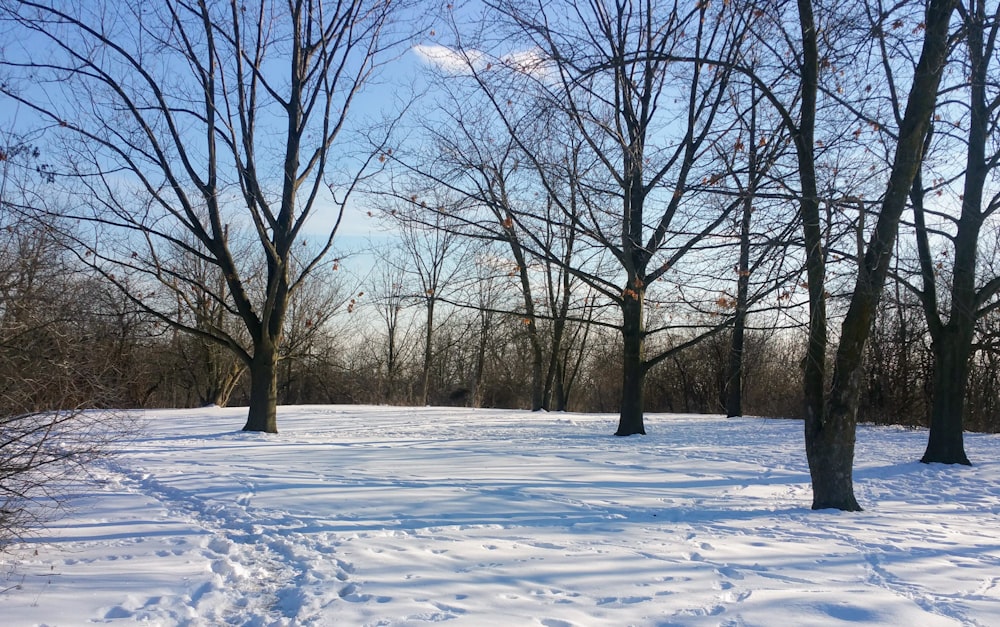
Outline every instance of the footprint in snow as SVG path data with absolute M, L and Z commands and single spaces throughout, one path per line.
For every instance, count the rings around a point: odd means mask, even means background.
M 352 583 L 345 586 L 338 592 L 338 596 L 343 600 L 354 603 L 363 603 L 367 602 L 373 598 L 372 595 L 366 594 L 357 594 L 357 584 Z
M 111 608 L 104 614 L 104 619 L 109 620 L 131 618 L 134 614 L 133 612 L 119 605 Z

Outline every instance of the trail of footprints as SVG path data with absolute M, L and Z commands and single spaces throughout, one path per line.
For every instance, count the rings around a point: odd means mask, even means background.
M 130 610 L 120 605 L 110 609 L 106 619 L 134 615 L 167 618 L 173 623 L 190 626 L 216 624 L 308 625 L 317 623 L 325 604 L 331 603 L 327 590 L 339 587 L 339 599 L 351 602 L 368 602 L 371 596 L 359 594 L 351 579 L 353 566 L 334 557 L 336 546 L 325 534 L 304 534 L 289 530 L 303 528 L 306 524 L 287 513 L 253 509 L 251 503 L 257 488 L 250 477 L 240 477 L 246 491 L 231 504 L 212 504 L 191 493 L 168 485 L 145 473 L 110 465 L 105 470 L 117 476 L 127 489 L 153 498 L 162 504 L 169 514 L 205 531 L 208 537 L 199 550 L 210 566 L 207 580 L 192 583 L 192 589 L 184 600 L 152 597 L 140 608 Z M 186 552 L 179 547 L 173 554 Z

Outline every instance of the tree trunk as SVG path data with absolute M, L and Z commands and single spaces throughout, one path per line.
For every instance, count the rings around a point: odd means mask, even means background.
M 433 331 L 434 319 L 435 299 L 431 298 L 427 300 L 425 341 L 423 361 L 423 374 L 422 379 L 420 405 L 425 406 L 428 404 L 430 385 L 433 354 Z
M 531 394 L 531 411 L 538 411 L 545 409 L 544 394 L 544 383 L 543 369 L 544 357 L 541 342 L 535 321 L 534 314 L 528 322 L 532 359 Z
M 959 329 L 954 323 L 943 328 L 939 338 L 935 340 L 933 350 L 934 354 L 933 395 L 930 430 L 927 446 L 921 462 L 972 465 L 964 451 L 963 432 L 963 419 L 972 340 L 972 330 Z
M 838 354 L 838 366 L 835 371 L 830 398 L 823 406 L 822 420 L 807 418 L 805 428 L 806 449 L 813 491 L 812 509 L 838 509 L 844 511 L 862 511 L 853 491 L 853 465 L 855 445 L 859 386 L 861 373 L 860 368 L 843 367 L 840 362 L 844 348 L 842 344 Z M 850 356 L 860 361 L 860 352 L 856 355 L 852 351 Z
M 745 311 L 738 310 L 734 322 L 734 327 L 729 356 L 728 374 L 726 384 L 726 407 L 727 417 L 738 417 L 743 415 L 742 404 L 743 358 L 745 339 Z
M 976 286 L 978 242 L 984 218 L 983 209 L 984 188 L 989 172 L 986 155 L 986 143 L 990 137 L 990 108 L 987 104 L 986 84 L 989 80 L 988 70 L 995 44 L 995 38 L 983 39 L 987 24 L 984 2 L 974 2 L 965 16 L 965 23 L 970 65 L 970 117 L 965 178 L 962 199 L 962 210 L 954 240 L 955 255 L 951 294 L 951 307 L 948 325 L 941 325 L 937 319 L 934 275 L 931 266 L 929 247 L 924 238 L 922 251 L 924 269 L 925 291 L 931 297 L 925 308 L 933 338 L 934 370 L 930 433 L 922 462 L 971 465 L 964 450 L 963 431 L 966 392 L 979 297 Z M 926 239 L 926 229 L 921 212 L 917 225 Z M 922 212 L 922 204 L 915 209 Z
M 555 365 L 555 374 L 551 396 L 551 407 L 553 411 L 562 412 L 567 411 L 568 396 L 565 381 L 567 375 L 563 360 L 561 357 Z
M 277 378 L 278 354 L 275 344 L 269 339 L 255 343 L 253 356 L 249 367 L 251 380 L 249 411 L 248 418 L 243 430 L 271 433 L 277 433 L 276 418 L 277 396 Z
M 545 404 L 545 386 L 543 369 L 544 359 L 543 351 L 538 329 L 531 283 L 524 251 L 514 231 L 512 214 L 505 214 L 503 224 L 507 232 L 507 240 L 517 264 L 523 302 L 525 309 L 525 321 L 527 328 L 532 358 L 531 387 L 531 411 L 537 411 L 542 410 Z
M 619 428 L 614 435 L 619 436 L 626 436 L 646 433 L 643 422 L 644 392 L 644 383 L 646 371 L 644 356 L 644 343 L 645 337 L 643 304 L 644 300 L 644 288 L 636 281 L 629 281 L 631 286 L 623 296 L 622 304 L 623 320 L 622 330 L 623 338 L 623 378 Z
M 725 387 L 726 396 L 725 404 L 728 417 L 742 416 L 742 403 L 743 362 L 745 339 L 745 332 L 748 304 L 750 271 L 749 266 L 750 244 L 750 232 L 757 173 L 756 92 L 752 89 L 751 98 L 754 102 L 751 115 L 748 146 L 748 179 L 746 195 L 743 201 L 743 210 L 740 228 L 740 247 L 737 268 L 737 292 L 736 307 L 730 351 L 728 372 Z
M 487 343 L 489 338 L 490 328 L 489 315 L 484 309 L 479 312 L 480 320 L 480 325 L 476 358 L 476 362 L 474 378 L 474 388 L 472 396 L 472 403 L 474 407 L 483 407 L 484 397 L 484 393 L 483 386 L 485 378 Z
M 853 491 L 853 465 L 855 442 L 856 411 L 857 403 L 849 404 L 840 404 L 836 410 L 828 410 L 827 420 L 822 424 L 817 421 L 807 421 L 806 447 L 814 496 L 812 506 L 814 510 L 831 508 L 846 511 L 862 511 Z
M 565 316 L 565 311 L 561 311 L 557 317 L 552 321 L 552 335 L 548 365 L 546 370 L 543 397 L 543 405 L 546 410 L 565 411 L 565 405 L 562 398 L 561 381 L 562 374 L 560 366 L 563 340 L 566 325 Z

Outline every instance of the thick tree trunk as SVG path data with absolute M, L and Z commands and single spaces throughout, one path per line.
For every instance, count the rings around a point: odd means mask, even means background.
M 957 0 L 931 0 L 926 13 L 925 38 L 900 128 L 890 176 L 878 219 L 859 270 L 850 305 L 842 325 L 830 396 L 818 413 L 816 405 L 818 396 L 814 387 L 821 384 L 815 373 L 807 374 L 806 446 L 814 494 L 813 509 L 834 508 L 854 512 L 860 508 L 853 494 L 852 475 L 859 383 L 862 372 L 862 358 L 874 315 L 887 275 L 900 219 L 912 184 L 922 159 L 924 142 L 934 108 L 941 75 L 948 53 L 948 25 Z M 815 30 L 809 0 L 798 0 L 804 41 L 810 40 L 808 67 L 815 71 Z M 815 284 L 810 274 L 810 303 L 822 301 L 812 292 L 825 286 Z M 815 338 L 810 329 L 810 353 Z M 811 311 L 811 324 L 815 322 L 815 311 Z
M 277 379 L 278 353 L 275 345 L 269 339 L 256 343 L 249 370 L 251 379 L 250 400 L 248 418 L 243 430 L 271 433 L 277 433 L 276 418 L 277 396 Z
M 623 379 L 619 427 L 615 436 L 626 436 L 646 433 L 643 421 L 644 395 L 644 383 L 646 371 L 644 356 L 644 345 L 645 337 L 643 304 L 644 300 L 644 289 L 640 287 L 627 290 L 622 302 L 623 320 L 622 330 L 623 338 Z
M 927 446 L 920 462 L 971 465 L 964 450 L 963 431 L 963 420 L 972 338 L 971 330 L 958 329 L 956 325 L 948 324 L 934 343 L 934 355 L 935 359 L 933 379 L 934 393 L 932 405 L 930 430 Z
M 989 172 L 986 155 L 986 143 L 990 137 L 990 109 L 987 104 L 986 86 L 989 80 L 988 70 L 995 43 L 991 35 L 987 42 L 984 35 L 987 24 L 984 2 L 973 2 L 965 16 L 970 66 L 970 117 L 965 178 L 962 200 L 962 210 L 954 240 L 955 255 L 951 295 L 951 309 L 948 324 L 942 325 L 937 317 L 936 286 L 922 212 L 918 217 L 917 224 L 923 238 L 922 259 L 926 298 L 925 309 L 932 333 L 934 359 L 933 396 L 929 440 L 921 462 L 972 465 L 964 452 L 963 431 L 966 392 L 979 297 L 976 286 L 978 242 L 983 222 L 984 188 Z
M 853 466 L 856 432 L 859 385 L 861 372 L 859 368 L 843 367 L 838 361 L 830 397 L 823 407 L 821 420 L 806 418 L 806 449 L 813 491 L 812 509 L 838 509 L 844 511 L 862 511 L 855 497 L 853 487 Z M 860 362 L 860 354 L 855 355 Z M 842 349 L 837 355 L 841 358 Z
M 861 511 L 861 507 L 855 497 L 853 487 L 853 461 L 854 457 L 856 416 L 849 415 L 853 408 L 844 405 L 839 412 L 831 412 L 825 424 L 821 425 L 817 421 L 807 422 L 807 456 L 809 460 L 811 480 L 814 494 L 812 509 L 838 509 L 844 511 Z M 814 430 L 809 432 L 810 427 Z

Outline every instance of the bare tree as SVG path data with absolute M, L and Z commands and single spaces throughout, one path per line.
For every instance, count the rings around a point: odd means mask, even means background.
M 645 328 L 647 292 L 673 269 L 723 224 L 738 203 L 710 201 L 708 149 L 722 134 L 716 123 L 729 75 L 728 70 L 709 71 L 700 63 L 667 63 L 662 56 L 684 50 L 693 56 L 737 54 L 743 22 L 730 19 L 728 5 L 699 4 L 691 8 L 660 2 L 608 4 L 594 1 L 559 6 L 500 0 L 489 4 L 488 34 L 475 41 L 457 34 L 452 51 L 430 50 L 430 60 L 462 68 L 457 73 L 468 78 L 517 150 L 516 157 L 539 183 L 542 202 L 551 203 L 552 212 L 539 211 L 538 204 L 505 204 L 505 221 L 517 230 L 519 246 L 534 257 L 561 267 L 618 309 L 621 321 L 594 320 L 620 330 L 623 343 L 620 435 L 643 433 L 643 384 L 646 372 L 667 354 L 646 355 L 646 337 L 657 330 Z M 551 146 L 562 137 L 576 137 L 586 168 L 553 167 Z M 548 235 L 553 229 L 572 233 L 573 251 L 569 259 L 549 249 Z
M 276 432 L 277 364 L 290 299 L 331 250 L 340 215 L 371 155 L 351 155 L 343 145 L 354 100 L 396 39 L 390 21 L 400 3 L 381 0 L 260 2 L 254 3 L 175 0 L 134 4 L 4 1 L 0 17 L 24 34 L 23 46 L 5 46 L 0 64 L 11 76 L 0 89 L 6 98 L 31 110 L 63 143 L 67 155 L 57 174 L 80 194 L 87 193 L 86 208 L 71 216 L 92 226 L 92 235 L 77 237 L 76 253 L 163 322 L 229 348 L 246 364 L 250 374 L 250 407 L 245 430 Z M 175 317 L 171 298 L 148 298 L 153 289 L 170 293 L 201 291 L 221 303 L 242 321 L 250 338 L 249 349 L 222 328 L 199 328 Z M 186 274 L 174 262 L 178 249 L 216 267 L 225 281 L 225 293 Z M 314 255 L 292 262 L 310 217 L 329 224 Z M 250 260 L 235 254 L 233 229 L 247 228 L 253 244 Z
M 912 198 L 921 286 L 912 288 L 920 298 L 931 338 L 934 358 L 930 431 L 927 447 L 921 461 L 970 465 L 963 443 L 963 420 L 977 318 L 984 315 L 1000 288 L 1000 276 L 979 277 L 980 233 L 985 223 L 1000 207 L 1000 191 L 989 189 L 990 178 L 1000 167 L 1000 155 L 993 140 L 999 130 L 995 113 L 1000 104 L 1000 96 L 993 82 L 997 66 L 996 42 L 1000 27 L 1000 8 L 993 6 L 989 15 L 986 1 L 973 0 L 958 4 L 965 55 L 959 74 L 962 83 L 942 86 L 944 94 L 935 124 L 945 153 L 941 181 L 927 189 L 919 172 L 913 186 Z M 925 197 L 954 177 L 949 171 L 955 152 L 966 154 L 961 193 L 958 198 L 962 208 L 957 218 L 929 207 Z M 931 241 L 944 239 L 952 249 L 950 273 L 942 272 L 946 259 L 933 254 Z M 955 136 L 967 124 L 964 141 L 955 141 Z M 948 288 L 948 299 L 943 304 L 938 293 Z M 950 278 L 950 288 L 940 286 L 944 274 Z M 936 147 L 930 138 L 926 145 L 932 156 Z M 946 321 L 941 315 L 945 306 L 949 311 Z M 933 235 L 948 233 L 942 238 Z
M 781 117 L 794 145 L 799 186 L 797 191 L 799 218 L 802 227 L 809 303 L 809 339 L 804 363 L 805 439 L 814 495 L 813 509 L 833 508 L 853 511 L 861 509 L 853 493 L 853 463 L 858 403 L 865 345 L 888 272 L 901 216 L 923 155 L 923 146 L 935 105 L 937 90 L 949 51 L 949 27 L 956 0 L 931 0 L 915 33 L 921 33 L 919 61 L 915 64 L 905 107 L 898 107 L 897 129 L 888 140 L 889 161 L 884 193 L 878 201 L 878 216 L 865 242 L 864 224 L 859 221 L 857 274 L 846 288 L 850 300 L 840 330 L 830 387 L 827 391 L 828 309 L 828 252 L 825 243 L 817 154 L 823 145 L 816 135 L 820 97 L 865 122 L 877 125 L 878 118 L 865 118 L 863 109 L 840 97 L 838 61 L 849 65 L 859 52 L 836 49 L 838 21 L 850 24 L 858 7 L 825 7 L 818 20 L 812 0 L 797 0 L 793 29 L 784 2 L 767 3 L 752 9 L 761 18 L 754 24 L 754 33 L 765 60 L 763 69 L 740 63 L 737 71 L 750 77 Z M 865 31 L 867 45 L 877 47 L 881 39 L 877 30 Z M 729 59 L 720 59 L 711 63 L 732 68 Z M 891 98 L 900 97 L 893 83 Z M 788 92 L 788 82 L 794 82 L 796 89 Z
M 412 305 L 406 286 L 405 256 L 398 248 L 382 255 L 376 268 L 374 282 L 369 289 L 371 308 L 375 310 L 384 334 L 378 341 L 369 343 L 382 346 L 375 358 L 378 365 L 379 385 L 378 401 L 393 403 L 402 401 L 404 397 L 400 389 L 405 371 L 406 360 L 410 352 L 411 321 L 405 310 Z
M 435 330 L 440 321 L 436 316 L 438 305 L 446 296 L 447 290 L 453 289 L 462 269 L 462 264 L 456 262 L 456 258 L 463 253 L 462 244 L 455 233 L 439 228 L 422 228 L 404 221 L 401 233 L 402 244 L 407 253 L 403 271 L 414 276 L 417 291 L 410 297 L 423 305 L 425 314 L 422 371 L 419 395 L 416 401 L 421 405 L 426 405 L 430 397 L 431 378 L 434 359 Z
M 801 187 L 800 208 L 806 247 L 810 311 L 810 338 L 805 374 L 806 420 L 806 448 L 814 494 L 813 509 L 833 508 L 852 511 L 861 510 L 853 492 L 853 463 L 857 414 L 864 349 L 888 271 L 900 220 L 913 181 L 920 166 L 925 138 L 935 106 L 937 89 L 949 50 L 948 40 L 950 19 L 956 4 L 955 0 L 930 0 L 922 26 L 924 35 L 920 57 L 915 69 L 905 111 L 899 124 L 885 193 L 850 296 L 850 304 L 841 327 L 829 395 L 825 393 L 827 331 L 826 318 L 826 271 L 819 215 L 820 204 L 815 171 L 815 119 L 820 73 L 819 25 L 815 18 L 811 0 L 797 1 L 802 50 L 800 59 L 801 95 L 798 121 L 788 117 L 798 156 Z
M 414 149 L 396 149 L 388 156 L 396 174 L 390 187 L 375 191 L 395 198 L 390 213 L 401 220 L 454 233 L 482 248 L 498 242 L 507 250 L 494 253 L 509 256 L 510 278 L 516 281 L 521 300 L 507 312 L 522 316 L 531 351 L 531 410 L 549 409 L 555 377 L 555 364 L 567 320 L 571 278 L 564 265 L 573 257 L 573 231 L 557 228 L 543 217 L 556 210 L 547 190 L 536 185 L 533 199 L 525 188 L 530 182 L 531 166 L 525 166 L 520 148 L 504 127 L 470 93 L 469 85 L 454 79 L 453 68 L 444 68 L 436 78 L 432 113 L 421 125 L 423 136 Z M 581 139 L 566 138 L 548 144 L 557 155 L 545 160 L 570 173 L 581 166 L 572 158 L 579 155 L 572 145 Z M 523 229 L 538 228 L 550 256 L 561 258 L 565 264 L 555 264 L 545 256 L 536 255 Z M 442 205 L 427 200 L 444 192 L 459 200 Z M 526 220 L 515 220 L 515 216 L 539 215 L 540 220 L 529 225 Z M 564 186 L 567 195 L 577 192 L 568 177 Z M 468 298 L 461 306 L 479 307 Z M 551 333 L 542 333 L 546 322 Z

